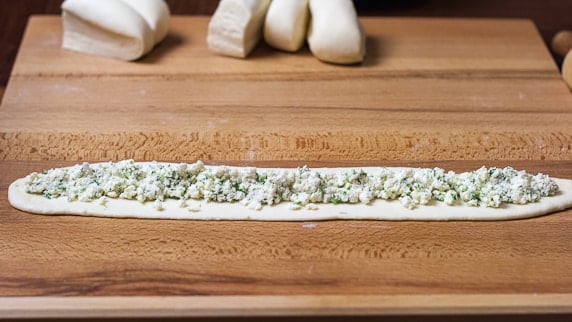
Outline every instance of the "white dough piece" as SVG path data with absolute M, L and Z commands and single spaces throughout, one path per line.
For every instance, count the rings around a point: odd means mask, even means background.
M 266 43 L 271 46 L 278 49 L 291 52 L 298 51 L 304 44 L 308 25 L 309 15 L 308 0 L 272 0 L 266 16 L 264 27 L 264 38 Z
M 365 55 L 365 34 L 357 18 L 357 14 L 354 6 L 352 0 L 309 0 L 309 6 L 311 14 L 311 19 L 308 31 L 308 41 L 311 52 L 319 59 L 325 62 L 340 64 L 352 64 L 362 62 Z
M 125 60 L 136 60 L 151 50 L 154 44 L 154 36 L 146 21 L 134 10 L 122 1 L 114 0 L 67 0 L 62 4 L 64 32 L 62 48 L 89 54 Z
M 572 50 L 570 50 L 567 55 L 566 55 L 562 65 L 562 75 L 564 80 L 570 89 L 572 89 Z
M 162 41 L 168 33 L 170 18 L 170 13 L 169 8 L 163 0 L 120 0 L 128 5 L 140 14 L 148 24 L 154 34 L 154 43 L 155 45 Z
M 124 60 L 136 60 L 152 50 L 155 44 L 162 40 L 166 35 L 168 31 L 170 12 L 164 0 L 67 0 L 62 4 L 64 33 L 62 48 L 88 54 Z
M 224 55 L 241 58 L 245 58 L 254 49 L 261 37 L 264 21 L 270 2 L 270 0 L 221 0 L 216 10 L 209 23 L 207 41 L 209 50 Z
M 567 209 L 572 207 L 572 180 L 553 178 L 559 187 L 559 192 L 553 196 L 540 198 L 540 201 L 523 205 L 513 204 L 503 204 L 500 208 L 472 207 L 465 204 L 449 206 L 442 202 L 434 202 L 411 209 L 407 209 L 397 200 L 390 201 L 377 199 L 367 204 L 316 204 L 314 208 L 291 209 L 292 202 L 284 202 L 271 206 L 266 206 L 259 210 L 253 210 L 239 203 L 220 203 L 201 200 L 187 200 L 187 207 L 181 207 L 181 200 L 167 199 L 162 204 L 162 210 L 158 210 L 151 201 L 143 203 L 133 200 L 106 198 L 105 201 L 97 200 L 87 202 L 75 201 L 69 202 L 66 196 L 50 199 L 38 194 L 26 193 L 26 177 L 13 181 L 8 190 L 8 199 L 12 206 L 23 211 L 47 215 L 74 215 L 123 218 L 164 219 L 217 220 L 301 221 L 346 219 L 361 220 L 429 220 L 433 221 L 456 220 L 503 220 L 529 218 Z M 335 173 L 345 171 L 352 168 L 319 168 L 314 170 L 324 173 Z M 359 168 L 369 174 L 378 173 L 382 168 Z M 414 168 L 385 168 L 392 170 L 417 170 Z M 211 169 L 218 166 L 206 166 Z M 283 170 L 281 169 L 265 169 L 269 170 Z

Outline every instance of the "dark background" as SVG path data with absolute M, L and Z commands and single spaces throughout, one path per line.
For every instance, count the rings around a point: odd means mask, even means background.
M 525 18 L 533 20 L 536 24 L 543 38 L 548 46 L 552 37 L 557 31 L 565 29 L 572 29 L 572 0 L 483 0 L 479 1 L 445 0 L 355 0 L 359 15 L 401 16 L 424 17 L 483 17 L 506 18 Z M 62 0 L 0 0 L 0 88 L 5 87 L 26 25 L 28 16 L 32 14 L 59 14 Z M 219 1 L 215 0 L 167 0 L 173 14 L 178 15 L 209 15 L 213 13 Z M 555 62 L 560 65 L 561 59 L 555 56 Z

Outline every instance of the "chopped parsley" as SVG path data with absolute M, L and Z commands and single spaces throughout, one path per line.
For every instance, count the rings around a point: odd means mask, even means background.
M 287 202 L 309 209 L 323 203 L 337 204 L 346 203 L 360 203 L 367 204 L 377 199 L 400 201 L 404 207 L 411 209 L 435 201 L 449 205 L 460 204 L 498 208 L 505 203 L 524 204 L 538 201 L 540 198 L 556 194 L 558 187 L 554 180 L 543 174 L 532 175 L 512 168 L 485 168 L 463 173 L 446 172 L 442 169 L 396 169 L 382 168 L 376 173 L 367 173 L 362 170 L 351 169 L 334 173 L 326 173 L 304 167 L 290 170 L 276 170 L 229 167 L 207 167 L 201 161 L 191 164 L 156 163 L 137 163 L 131 160 L 90 165 L 86 163 L 66 168 L 58 168 L 30 174 L 27 178 L 27 192 L 42 195 L 48 198 L 66 197 L 70 201 L 82 201 L 87 202 L 103 198 L 121 199 L 153 202 L 161 209 L 165 199 L 185 200 L 203 200 L 211 202 L 238 202 L 252 209 L 260 209 L 264 206 Z

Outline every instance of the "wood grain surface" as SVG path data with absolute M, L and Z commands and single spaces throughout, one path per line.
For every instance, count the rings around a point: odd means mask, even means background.
M 572 9 L 572 3 L 568 0 L 530 0 L 526 1 L 512 0 L 453 1 L 449 0 L 420 0 L 398 1 L 354 0 L 359 15 L 370 16 L 430 17 L 456 17 L 523 18 L 532 20 L 538 28 L 545 43 L 549 44 L 552 38 L 559 30 L 572 29 L 572 22 L 568 16 Z M 0 87 L 6 85 L 29 15 L 36 14 L 59 14 L 62 0 L 0 0 L 0 7 L 4 10 L 0 11 L 0 51 Z M 172 13 L 176 15 L 211 15 L 218 4 L 219 0 L 195 0 L 191 1 L 171 0 L 166 0 L 170 7 Z M 559 66 L 562 62 L 562 58 L 555 54 L 553 57 Z
M 57 318 L 115 318 L 122 317 L 137 318 L 160 317 L 161 319 L 186 317 L 199 318 L 209 318 L 234 317 L 244 315 L 246 311 L 250 318 L 261 317 L 275 321 L 271 318 L 290 316 L 289 322 L 292 316 L 306 319 L 326 316 L 335 321 L 344 320 L 331 317 L 352 315 L 360 318 L 383 315 L 383 321 L 395 321 L 387 316 L 401 316 L 407 321 L 428 321 L 427 316 L 435 317 L 441 314 L 441 321 L 450 319 L 452 310 L 458 315 L 464 314 L 463 321 L 485 321 L 481 319 L 471 318 L 471 314 L 489 314 L 503 314 L 505 319 L 512 321 L 521 321 L 525 313 L 532 314 L 528 320 L 554 321 L 554 317 L 548 319 L 545 315 L 560 311 L 562 318 L 557 321 L 565 321 L 563 313 L 570 313 L 572 299 L 567 294 L 515 295 L 421 295 L 320 295 L 262 296 L 195 296 L 191 297 L 177 296 L 121 297 L 117 296 L 79 297 L 5 297 L 0 300 L 5 306 L 0 308 L 0 314 L 7 317 L 28 318 L 46 317 Z M 237 318 L 231 321 L 245 321 Z M 443 315 L 450 318 L 443 319 Z M 532 319 L 535 315 L 537 320 Z
M 281 303 L 281 309 L 304 315 L 351 314 L 369 306 L 360 314 L 449 313 L 569 313 L 572 308 L 572 278 L 568 270 L 572 263 L 572 210 L 527 220 L 492 222 L 389 222 L 365 221 L 283 222 L 221 222 L 115 219 L 63 216 L 41 216 L 24 213 L 11 208 L 6 199 L 6 189 L 10 182 L 30 172 L 71 163 L 60 161 L 1 161 L 0 166 L 0 267 L 0 303 L 13 305 L 21 311 L 0 310 L 0 315 L 21 313 L 19 317 L 31 317 L 58 306 L 71 317 L 86 316 L 117 316 L 126 313 L 120 309 L 136 305 L 127 298 L 110 308 L 103 297 L 98 303 L 72 298 L 100 296 L 194 296 L 211 304 L 200 308 L 189 298 L 176 299 L 171 303 L 161 301 L 133 316 L 152 315 L 173 306 L 183 315 L 207 316 L 215 315 L 217 296 L 238 296 L 219 309 L 231 315 L 242 302 L 244 314 L 261 315 L 268 314 Z M 532 172 L 543 171 L 553 176 L 572 179 L 572 163 L 568 161 L 511 161 L 512 165 Z M 481 166 L 485 161 L 414 162 L 389 162 L 394 166 L 441 166 L 458 172 Z M 274 162 L 254 163 L 258 166 L 297 166 L 302 162 Z M 338 166 L 336 162 L 312 162 L 310 166 Z M 256 298 L 269 305 L 268 310 L 253 304 Z M 353 166 L 371 165 L 372 160 L 349 163 Z M 90 303 L 94 311 L 83 312 L 80 308 Z M 348 296 L 344 305 L 326 305 L 343 302 L 339 296 Z M 385 296 L 402 295 L 400 302 Z M 26 304 L 35 306 L 35 310 L 23 310 Z M 502 166 L 510 163 L 497 161 L 491 165 Z M 58 303 L 59 296 L 73 297 Z M 286 300 L 282 302 L 272 296 L 283 296 Z M 304 302 L 295 297 L 309 296 Z M 55 306 L 41 305 L 52 301 Z
M 572 156 L 572 98 L 533 25 L 528 20 L 363 18 L 368 35 L 368 57 L 363 65 L 347 67 L 323 64 L 306 51 L 294 55 L 278 52 L 261 45 L 247 61 L 212 55 L 205 47 L 207 17 L 174 17 L 169 38 L 150 55 L 135 64 L 87 56 L 62 50 L 59 17 L 36 17 L 31 21 L 0 110 L 0 160 L 42 160 L 121 159 L 125 158 L 165 160 L 360 160 L 530 159 L 565 160 Z

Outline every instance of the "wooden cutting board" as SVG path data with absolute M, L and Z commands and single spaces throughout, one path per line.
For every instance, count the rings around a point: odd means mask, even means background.
M 572 210 L 533 219 L 495 222 L 399 222 L 377 221 L 275 222 L 237 222 L 112 219 L 65 216 L 36 216 L 11 209 L 6 199 L 7 185 L 15 178 L 45 167 L 69 165 L 61 161 L 5 161 L 0 163 L 0 317 L 90 317 L 225 316 L 431 314 L 572 313 Z M 554 176 L 572 178 L 572 161 L 511 161 L 511 165 L 531 171 L 545 171 Z M 433 167 L 442 166 L 459 172 L 481 166 L 481 161 L 440 161 L 432 162 L 392 161 L 388 165 Z M 256 164 L 291 167 L 298 162 L 271 161 Z M 313 162 L 311 166 L 335 166 L 341 163 Z M 371 162 L 343 162 L 350 166 L 360 166 Z M 495 165 L 503 166 L 509 163 L 496 161 Z
M 524 20 L 366 18 L 363 22 L 368 35 L 368 56 L 363 65 L 346 67 L 320 63 L 307 50 L 297 54 L 280 53 L 261 45 L 247 61 L 211 55 L 205 43 L 208 18 L 177 17 L 173 19 L 170 36 L 155 51 L 139 62 L 131 63 L 86 56 L 61 49 L 61 23 L 58 17 L 34 17 L 28 27 L 0 111 L 0 159 L 60 159 L 71 160 L 128 158 L 166 160 L 359 160 L 528 159 L 566 160 L 572 158 L 572 98 L 533 24 Z
M 362 66 L 338 66 L 319 63 L 307 50 L 297 54 L 280 53 L 261 45 L 247 61 L 211 55 L 205 45 L 207 17 L 174 17 L 169 38 L 140 62 L 119 62 L 60 50 L 61 23 L 58 17 L 33 17 L 30 22 L 0 110 L 0 317 L 117 317 L 198 316 L 430 314 L 471 313 L 572 313 L 572 210 L 529 220 L 494 222 L 394 222 L 372 221 L 285 222 L 278 223 L 124 220 L 97 218 L 29 215 L 9 207 L 6 191 L 10 182 L 31 172 L 84 160 L 96 161 L 120 159 L 190 161 L 200 158 L 209 163 L 282 167 L 309 166 L 362 166 L 371 165 L 439 167 L 463 172 L 484 165 L 513 167 L 572 179 L 572 98 L 532 23 L 522 20 L 363 18 L 368 35 L 368 57 Z

